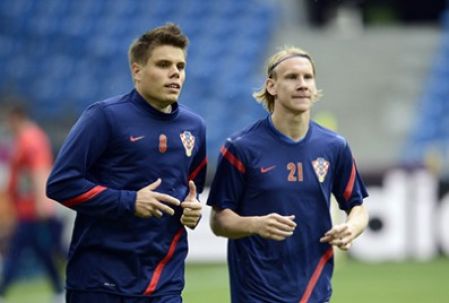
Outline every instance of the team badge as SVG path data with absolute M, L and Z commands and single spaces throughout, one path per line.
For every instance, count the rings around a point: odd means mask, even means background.
M 312 161 L 312 164 L 316 174 L 320 183 L 324 182 L 326 176 L 329 168 L 329 161 L 328 161 L 321 157 L 316 158 L 318 159 Z
M 185 131 L 180 134 L 180 136 L 181 140 L 185 149 L 186 154 L 189 158 L 192 154 L 192 151 L 194 147 L 195 143 L 195 138 L 191 133 L 190 131 Z
M 159 139 L 159 149 L 160 153 L 165 153 L 167 150 L 167 136 L 164 134 L 160 134 Z

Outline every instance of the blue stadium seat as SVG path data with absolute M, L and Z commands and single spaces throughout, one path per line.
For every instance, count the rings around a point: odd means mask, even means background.
M 9 60 L 9 58 L 15 54 L 15 44 L 16 46 L 15 39 L 12 39 L 14 38 L 7 35 L 4 35 L 0 34 L 0 46 L 1 44 L 0 51 L 0 62 L 4 62 Z
M 32 15 L 34 8 L 38 5 L 37 0 L 16 0 L 14 1 L 0 1 L 0 11 L 3 16 L 10 17 L 16 19 L 20 19 L 24 18 L 25 19 Z
M 449 9 L 448 10 L 447 10 L 443 13 L 441 15 L 441 22 L 444 29 L 447 30 L 449 29 Z M 447 4 L 448 8 L 449 8 L 449 2 L 448 0 L 448 6 Z
M 228 135 L 264 114 L 262 108 L 252 100 L 254 75 L 258 73 L 263 60 L 264 50 L 268 44 L 276 16 L 271 2 L 256 0 L 231 0 L 227 1 L 179 0 L 136 0 L 132 1 L 114 0 L 13 0 L 15 1 L 0 1 L 0 63 L 3 68 L 0 77 L 0 85 L 18 88 L 20 93 L 34 99 L 30 104 L 41 117 L 52 119 L 57 115 L 61 116 L 67 108 L 73 108 L 78 113 L 91 103 L 114 94 L 126 93 L 132 86 L 127 60 L 127 47 L 132 40 L 150 28 L 169 22 L 178 23 L 189 36 L 191 43 L 187 68 L 188 75 L 181 101 L 202 115 L 210 125 L 224 125 L 210 129 L 208 136 L 210 150 L 216 151 Z
M 428 148 L 433 148 L 441 146 L 440 142 L 449 142 L 449 87 L 448 83 L 449 73 L 449 11 L 446 11 L 442 20 L 444 30 L 441 36 L 441 42 L 434 59 L 423 94 L 416 110 L 419 114 L 419 116 L 409 138 L 405 151 L 406 158 L 410 158 L 419 161 L 423 161 Z

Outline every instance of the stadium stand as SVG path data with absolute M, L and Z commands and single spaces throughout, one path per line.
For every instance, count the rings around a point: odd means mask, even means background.
M 273 1 L 252 0 L 246 1 L 233 0 L 225 1 L 138 0 L 134 1 L 108 0 L 45 0 L 16 0 L 12 1 L 0 1 L 0 64 L 3 68 L 0 77 L 0 90 L 4 95 L 19 94 L 29 101 L 33 115 L 40 121 L 60 121 L 62 117 L 75 118 L 89 104 L 97 100 L 128 91 L 132 85 L 128 70 L 127 48 L 131 41 L 147 29 L 168 22 L 174 22 L 180 25 L 191 39 L 187 69 L 188 75 L 180 101 L 203 116 L 210 126 L 208 136 L 212 162 L 225 138 L 260 115 L 261 109 L 255 102 L 251 102 L 251 93 L 259 84 L 255 76 L 263 62 L 268 44 L 275 29 L 277 16 Z
M 411 163 L 421 163 L 429 156 L 429 152 L 433 153 L 437 152 L 441 158 L 447 158 L 449 154 L 449 86 L 448 82 L 449 76 L 449 9 L 442 14 L 441 22 L 443 28 L 440 40 L 440 44 L 435 55 L 429 71 L 424 91 L 417 105 L 417 120 L 410 134 L 410 137 L 405 148 L 406 162 Z

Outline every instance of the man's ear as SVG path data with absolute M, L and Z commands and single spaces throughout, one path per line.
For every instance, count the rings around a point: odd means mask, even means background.
M 270 78 L 269 77 L 266 81 L 266 89 L 269 94 L 273 96 L 275 96 L 277 95 L 276 82 L 274 79 Z
M 134 81 L 141 80 L 141 76 L 142 66 L 139 64 L 135 62 L 131 64 L 131 68 L 132 76 Z

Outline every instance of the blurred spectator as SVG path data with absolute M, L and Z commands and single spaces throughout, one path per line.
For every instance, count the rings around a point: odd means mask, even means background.
M 4 128 L 0 124 L 0 269 L 2 262 L 2 257 L 5 251 L 6 245 L 8 241 L 14 221 L 12 206 L 8 202 L 6 190 L 6 186 L 8 177 L 8 161 L 9 151 L 8 144 L 9 140 Z
M 61 278 L 56 265 L 55 258 L 56 248 L 61 249 L 60 242 L 62 224 L 56 219 L 55 204 L 45 196 L 45 184 L 51 168 L 53 158 L 48 137 L 38 125 L 29 119 L 24 109 L 19 106 L 14 106 L 8 111 L 7 120 L 13 139 L 12 153 L 9 162 L 9 180 L 7 186 L 7 195 L 14 207 L 16 222 L 5 255 L 0 287 L 0 301 L 17 276 L 20 268 L 20 255 L 27 250 L 32 251 L 43 265 L 46 272 L 51 281 L 52 286 L 55 293 L 55 302 L 63 302 L 63 288 Z

